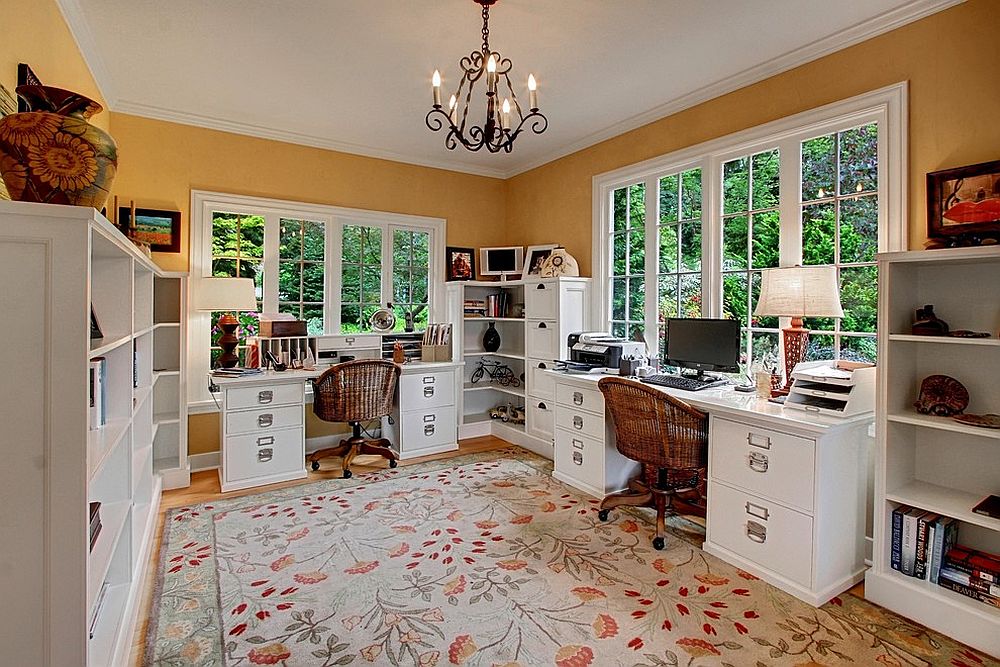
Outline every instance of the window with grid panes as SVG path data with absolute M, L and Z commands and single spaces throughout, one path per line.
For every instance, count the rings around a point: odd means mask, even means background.
M 394 228 L 392 232 L 393 238 L 393 302 L 397 331 L 404 330 L 408 313 L 412 319 L 415 330 L 420 331 L 427 327 L 429 312 L 429 252 L 430 236 L 429 232 Z
M 665 358 L 666 340 L 666 319 L 674 317 L 700 317 L 702 313 L 702 261 L 702 225 L 701 168 L 695 168 L 660 178 L 658 182 L 659 204 L 657 288 L 658 346 L 660 357 Z
M 753 316 L 760 289 L 761 270 L 779 266 L 781 224 L 779 211 L 780 197 L 779 177 L 780 155 L 778 148 L 729 160 L 722 165 L 722 259 L 723 317 L 735 319 L 741 323 L 741 363 L 747 368 L 755 362 L 778 363 L 778 318 Z
M 807 318 L 804 325 L 811 330 L 806 359 L 827 359 L 836 357 L 854 361 L 874 362 L 876 357 L 877 266 L 875 262 L 878 244 L 878 126 L 873 123 L 801 141 L 802 265 L 835 265 L 838 271 L 844 315 L 843 319 L 823 318 Z
M 279 223 L 278 298 L 278 312 L 292 314 L 298 319 L 306 321 L 309 335 L 321 335 L 324 331 L 325 224 L 307 220 L 281 218 Z
M 611 279 L 611 331 L 614 335 L 634 339 L 645 334 L 645 299 L 646 279 L 645 256 L 646 223 L 645 206 L 646 184 L 638 183 L 613 191 L 613 224 L 611 234 L 612 264 Z
M 240 277 L 253 279 L 256 287 L 259 313 L 262 304 L 263 290 L 264 216 L 220 212 L 212 212 L 212 234 L 211 269 L 213 277 Z M 244 365 L 246 354 L 245 338 L 257 336 L 259 325 L 258 313 L 236 313 L 240 323 L 237 333 L 240 342 L 237 351 L 240 358 L 240 365 Z M 223 312 L 212 312 L 211 317 L 211 360 L 213 368 L 221 350 L 216 343 L 223 333 L 217 323 Z
M 353 333 L 369 330 L 369 319 L 382 305 L 382 228 L 369 226 L 353 225 L 345 225 L 342 230 L 341 291 L 341 333 Z

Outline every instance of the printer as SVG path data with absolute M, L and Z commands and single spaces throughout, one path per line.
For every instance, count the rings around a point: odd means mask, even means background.
M 575 332 L 568 335 L 567 345 L 570 352 L 570 365 L 582 366 L 586 365 L 596 369 L 603 367 L 617 369 L 622 359 L 637 358 L 645 359 L 647 355 L 645 344 L 616 337 L 607 332 Z

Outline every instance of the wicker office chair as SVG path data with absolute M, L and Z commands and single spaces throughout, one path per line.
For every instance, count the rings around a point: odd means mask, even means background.
M 362 436 L 361 422 L 378 419 L 391 413 L 394 393 L 400 372 L 399 368 L 390 361 L 378 359 L 351 361 L 334 365 L 313 381 L 313 411 L 319 419 L 330 422 L 350 423 L 353 437 L 341 441 L 339 446 L 317 451 L 308 457 L 313 471 L 319 470 L 319 460 L 328 456 L 343 456 L 343 478 L 350 478 L 352 474 L 350 467 L 351 461 L 359 454 L 376 454 L 388 459 L 390 468 L 397 467 L 397 457 L 389 448 L 390 442 L 386 439 L 367 439 Z
M 599 519 L 607 522 L 610 509 L 621 505 L 654 507 L 656 511 L 656 534 L 652 546 L 659 551 L 665 547 L 665 516 L 675 496 L 696 503 L 701 494 L 707 462 L 707 445 L 708 427 L 706 414 L 658 390 L 634 381 L 610 377 L 601 379 L 598 384 L 613 419 L 618 450 L 623 455 L 642 464 L 642 473 L 630 482 L 628 490 L 607 496 L 600 505 Z

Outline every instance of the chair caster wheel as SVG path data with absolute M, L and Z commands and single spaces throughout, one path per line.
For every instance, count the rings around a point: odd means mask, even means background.
M 320 467 L 320 465 L 318 461 L 312 461 L 311 464 L 311 470 L 314 471 L 318 471 Z
M 390 459 L 389 462 L 389 468 L 393 469 L 397 467 L 398 465 L 398 461 L 394 459 Z
M 657 536 L 652 541 L 652 545 L 654 549 L 659 551 L 665 549 L 665 538 Z
M 343 479 L 347 479 L 351 478 L 353 474 L 352 471 L 345 469 L 343 472 Z
M 605 522 L 609 520 L 609 509 L 603 509 L 598 512 L 598 517 L 600 521 Z

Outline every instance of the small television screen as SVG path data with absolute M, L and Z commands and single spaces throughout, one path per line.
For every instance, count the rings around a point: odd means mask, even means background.
M 666 364 L 682 368 L 694 369 L 700 371 L 739 372 L 740 342 L 740 326 L 736 320 L 726 319 L 694 318 L 669 318 L 667 322 Z
M 481 274 L 486 275 L 520 274 L 523 268 L 523 247 L 507 247 L 481 248 Z

